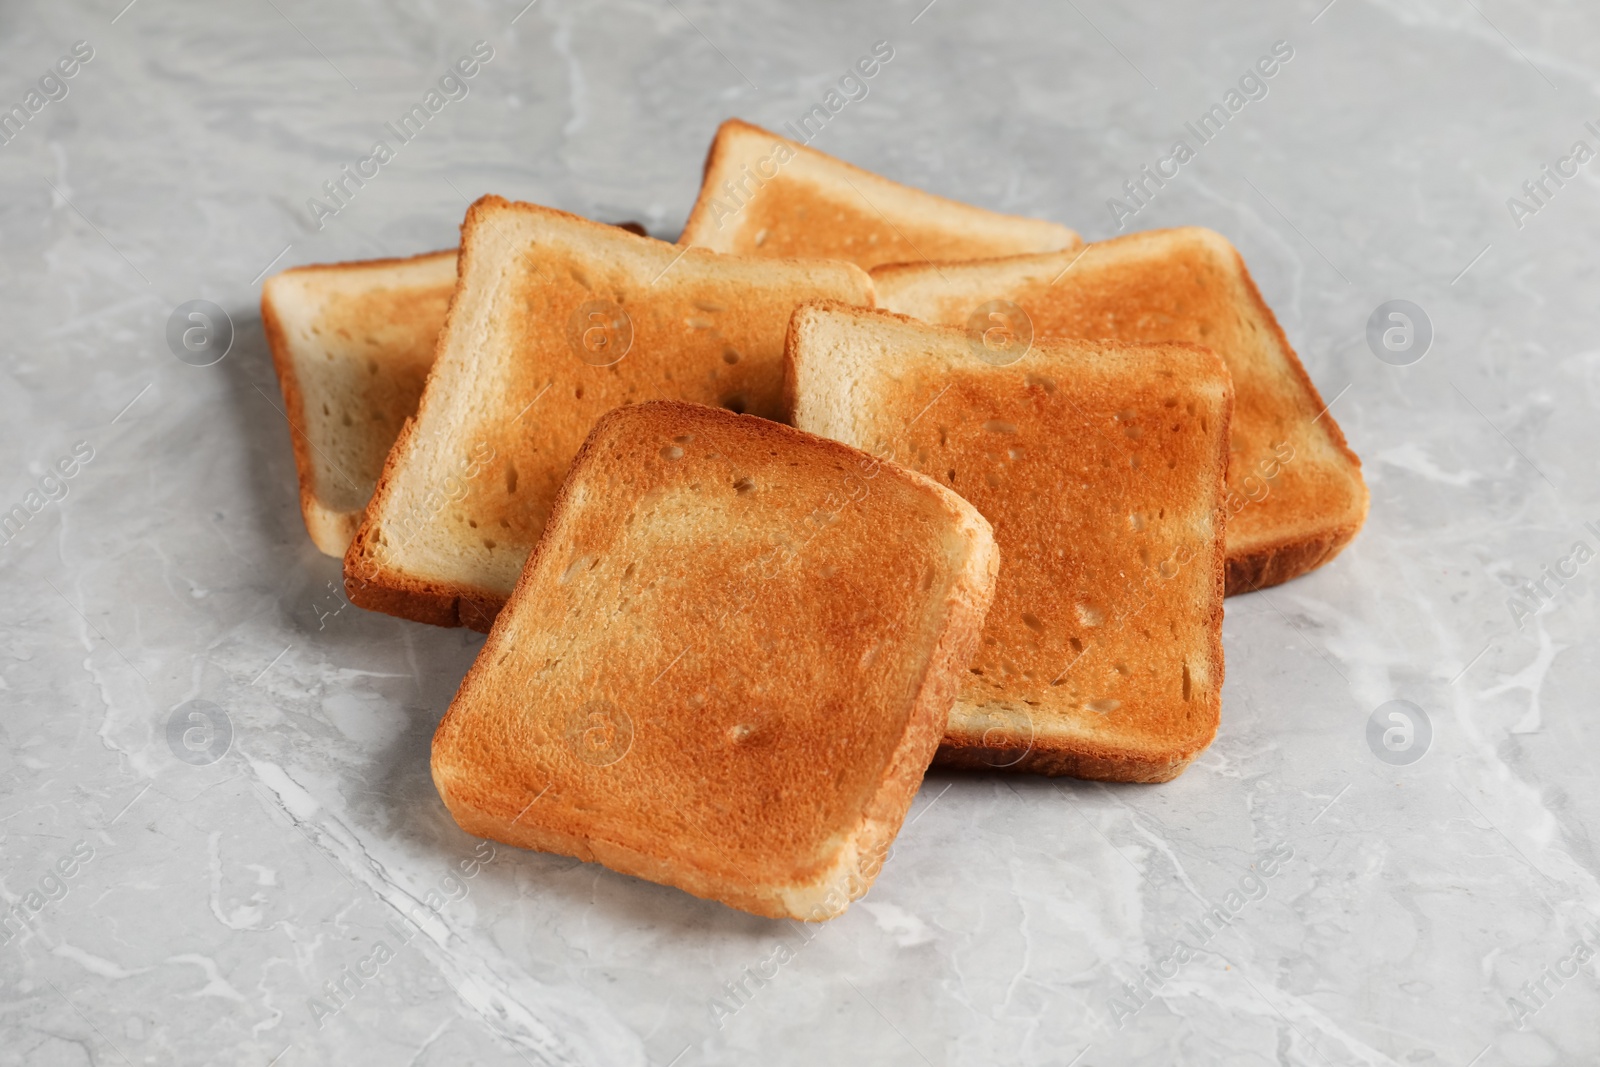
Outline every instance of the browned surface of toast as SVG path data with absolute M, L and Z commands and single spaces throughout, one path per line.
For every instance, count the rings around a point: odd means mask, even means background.
M 701 191 L 678 243 L 723 252 L 774 257 L 846 259 L 865 268 L 888 262 L 960 260 L 1074 248 L 1082 244 L 1076 232 L 1056 223 L 992 212 L 901 185 L 756 126 L 731 118 L 720 127 L 708 154 Z
M 466 832 L 515 845 L 572 855 L 762 915 L 814 920 L 835 916 L 871 885 L 930 761 L 993 592 L 997 558 L 988 524 L 964 500 L 922 477 L 787 426 L 691 404 L 658 401 L 622 408 L 602 418 L 582 448 L 553 507 L 550 524 L 434 737 L 431 771 L 445 804 Z
M 819 297 L 870 305 L 871 282 L 861 269 L 843 262 L 746 259 L 675 246 L 543 207 L 485 197 L 470 208 L 463 229 L 460 281 L 419 411 L 392 449 L 368 512 L 345 557 L 346 590 L 355 604 L 422 621 L 487 629 L 542 531 L 573 456 L 598 417 L 614 407 L 658 398 L 687 399 L 773 418 L 781 415 L 782 343 L 793 307 Z
M 1224 489 L 1231 394 L 1228 372 L 1213 351 L 1196 345 L 1074 341 L 1037 343 L 1014 364 L 992 365 L 965 332 L 881 312 L 816 304 L 799 310 L 790 329 L 786 383 L 795 425 L 896 460 L 962 494 L 992 523 L 1003 560 L 995 599 L 939 753 L 939 762 L 1121 781 L 1158 782 L 1174 778 L 1210 743 L 1218 726 L 1223 675 Z
M 303 266 L 282 272 L 264 283 L 261 304 L 264 327 L 279 378 L 293 439 L 303 517 L 314 544 L 326 554 L 342 558 L 355 533 L 389 451 L 404 424 L 416 411 L 456 284 L 456 248 L 413 257 Z M 637 222 L 620 222 L 618 228 L 643 236 L 646 230 Z
M 274 276 L 263 285 L 261 304 L 263 324 L 284 398 L 300 486 L 301 512 L 313 541 L 325 554 L 343 556 L 392 446 L 406 420 L 415 412 L 456 282 L 455 250 L 413 257 L 297 267 Z
M 877 268 L 873 273 L 881 307 L 933 322 L 965 326 L 976 309 L 991 301 L 1008 301 L 1027 312 L 1035 339 L 1100 338 L 1142 342 L 1185 341 L 1212 347 L 1227 362 L 1235 388 L 1229 479 L 1228 592 L 1232 594 L 1286 581 L 1331 559 L 1353 538 L 1365 520 L 1369 499 L 1358 461 L 1232 245 L 1211 230 L 1186 228 L 1133 234 L 1089 245 L 1078 252 L 929 267 L 910 263 Z

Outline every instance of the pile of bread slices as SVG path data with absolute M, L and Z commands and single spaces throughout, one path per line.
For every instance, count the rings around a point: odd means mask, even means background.
M 1330 559 L 1358 532 L 1368 507 L 1359 464 L 1232 246 L 1213 231 L 1189 228 L 1139 233 L 1087 245 L 1063 225 L 983 211 L 898 184 L 736 120 L 714 138 L 699 199 L 677 244 L 540 206 L 485 196 L 467 211 L 460 249 L 403 259 L 293 268 L 265 284 L 262 313 L 289 414 L 305 523 L 320 550 L 343 558 L 348 599 L 371 610 L 490 635 L 433 737 L 431 773 L 446 805 L 467 833 L 583 858 L 759 914 L 816 920 L 835 916 L 871 885 L 930 763 L 1133 782 L 1172 780 L 1213 740 L 1221 714 L 1223 596 L 1288 580 Z

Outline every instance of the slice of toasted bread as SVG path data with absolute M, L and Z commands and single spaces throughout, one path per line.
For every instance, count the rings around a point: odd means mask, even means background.
M 786 389 L 795 424 L 924 472 L 964 496 L 993 524 L 1002 559 L 999 583 L 979 648 L 946 729 L 938 761 L 1119 781 L 1156 782 L 1174 778 L 1210 743 L 1218 726 L 1223 670 L 1224 493 L 1231 394 L 1228 372 L 1216 354 L 1198 345 L 1084 341 L 1041 343 L 1006 354 L 1007 363 L 963 332 L 880 311 L 813 304 L 796 312 L 788 339 Z
M 582 447 L 553 507 L 549 526 L 433 739 L 432 776 L 447 807 L 468 834 L 570 855 L 762 915 L 812 920 L 834 917 L 871 885 L 932 757 L 993 592 L 998 561 L 990 526 L 968 503 L 930 480 L 793 428 L 700 405 L 663 401 L 623 407 L 602 418 Z
M 1030 329 L 1033 339 L 1100 338 L 1145 342 L 1184 341 L 1210 346 L 1225 360 L 1234 380 L 1235 402 L 1231 431 L 1227 543 L 1229 594 L 1244 592 L 1289 580 L 1330 560 L 1357 534 L 1367 514 L 1368 496 L 1358 460 L 1257 289 L 1236 249 L 1218 233 L 1198 227 L 1133 234 L 1089 245 L 1079 252 L 929 268 L 911 263 L 878 268 L 874 273 L 880 306 L 932 322 L 971 327 L 975 314 L 983 327 Z
M 280 383 L 292 435 L 304 521 L 318 550 L 342 558 L 354 535 L 388 453 L 406 419 L 415 413 L 457 280 L 455 249 L 402 259 L 382 259 L 295 267 L 269 278 L 262 288 L 261 307 L 264 329 Z M 618 227 L 643 236 L 641 224 L 623 221 Z
M 866 268 L 888 262 L 962 260 L 1076 248 L 1083 242 L 1074 231 L 1053 222 L 996 213 L 907 187 L 740 120 L 730 118 L 719 129 L 708 154 L 701 191 L 678 242 L 721 252 L 765 256 L 845 259 Z
M 304 521 L 314 543 L 325 554 L 342 556 L 354 534 L 389 451 L 407 418 L 415 412 L 456 282 L 456 250 L 404 258 L 297 267 L 268 278 L 262 289 L 261 313 L 290 424 Z
M 661 398 L 706 402 L 776 419 L 781 413 L 782 348 L 789 317 L 798 303 L 821 298 L 871 305 L 873 290 L 864 271 L 837 261 L 776 261 L 724 256 L 641 237 L 547 208 L 486 197 L 471 207 L 463 227 L 460 280 L 417 415 L 397 440 L 344 563 L 348 596 L 359 605 L 426 622 L 488 629 L 543 529 L 558 488 L 579 445 L 600 415 L 620 405 Z

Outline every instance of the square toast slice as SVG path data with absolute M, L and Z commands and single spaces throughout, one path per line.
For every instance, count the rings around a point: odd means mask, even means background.
M 992 523 L 1003 561 L 982 639 L 949 721 L 937 762 L 1121 781 L 1158 782 L 1173 779 L 1212 741 L 1218 725 L 1223 674 L 1224 480 L 1232 386 L 1217 354 L 1196 345 L 1069 341 L 1018 346 L 1001 360 L 965 332 L 883 312 L 822 305 L 797 311 L 788 341 L 787 392 L 795 424 L 923 472 L 964 496 Z
M 514 845 L 570 855 L 761 915 L 814 921 L 836 915 L 871 885 L 933 755 L 993 591 L 998 559 L 989 525 L 968 503 L 930 480 L 791 427 L 694 404 L 660 400 L 616 409 L 594 426 L 555 502 L 547 529 L 434 736 L 431 767 L 441 798 L 465 832 Z
M 1081 251 L 930 268 L 910 263 L 881 267 L 873 273 L 881 307 L 931 322 L 971 327 L 975 315 L 986 329 L 998 322 L 1038 340 L 1082 338 L 1145 342 L 1184 341 L 1212 347 L 1227 363 L 1235 389 L 1228 502 L 1228 593 L 1241 593 L 1287 581 L 1332 559 L 1360 531 L 1369 505 L 1361 466 L 1233 246 L 1215 231 L 1191 227 L 1137 233 L 1085 246 Z
M 260 302 L 263 324 L 284 400 L 300 487 L 301 511 L 312 541 L 323 553 L 342 558 L 356 530 L 390 449 L 406 421 L 416 410 L 457 280 L 455 249 L 400 259 L 385 259 L 296 267 L 273 276 L 264 283 Z
M 775 418 L 781 414 L 782 347 L 789 316 L 801 302 L 822 298 L 871 305 L 871 281 L 859 268 L 844 262 L 757 260 L 683 248 L 543 207 L 486 197 L 471 206 L 463 226 L 460 280 L 418 412 L 395 442 L 363 521 L 345 556 L 346 591 L 355 604 L 419 621 L 487 630 L 543 530 L 558 488 L 576 451 L 598 418 L 613 407 L 659 398 L 692 400 Z
M 867 269 L 888 262 L 961 260 L 1078 248 L 1083 242 L 1075 232 L 1054 222 L 992 212 L 905 186 L 743 121 L 731 118 L 720 127 L 708 153 L 701 190 L 678 242 L 720 252 L 759 256 L 845 259 Z

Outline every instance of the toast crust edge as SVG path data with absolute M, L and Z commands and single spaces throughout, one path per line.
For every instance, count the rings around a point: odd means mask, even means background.
M 315 468 L 303 426 L 304 394 L 295 371 L 286 333 L 272 298 L 274 277 L 263 286 L 259 303 L 263 328 L 284 403 L 284 413 L 291 432 L 290 437 L 298 484 L 298 495 L 303 522 L 315 547 L 326 555 L 343 556 L 343 548 L 334 551 L 344 513 L 323 507 L 314 492 Z
M 753 133 L 784 142 L 798 155 L 803 154 L 842 168 L 849 174 L 875 181 L 884 181 L 907 191 L 930 198 L 944 208 L 978 212 L 1055 227 L 1061 230 L 1063 239 L 1071 238 L 1059 251 L 1072 251 L 1084 247 L 1082 236 L 1075 230 L 1053 220 L 1007 214 L 951 198 L 893 179 L 736 117 L 731 117 L 720 124 L 708 149 L 702 169 L 701 185 L 676 244 L 697 247 L 710 247 L 695 244 L 695 239 L 701 237 L 717 193 L 708 186 L 707 179 L 719 161 L 733 151 L 731 136 L 725 138 L 724 134 Z M 997 253 L 998 259 L 1016 253 Z
M 940 746 L 933 765 L 945 769 L 976 771 L 998 771 L 1128 784 L 1160 784 L 1172 781 L 1181 775 L 1206 746 L 1201 746 L 1193 753 L 1168 760 L 1140 759 L 1116 754 L 1108 750 L 1103 755 L 1083 752 L 1029 750 L 1017 757 L 1014 763 L 1005 763 L 1010 750 L 986 748 L 979 745 L 959 746 L 949 744 L 948 740 Z
M 846 897 L 834 910 L 817 910 L 803 918 L 812 921 L 834 917 L 871 888 L 941 745 L 968 666 L 976 651 L 997 586 L 1001 555 L 989 522 L 966 500 L 930 478 L 886 460 L 878 462 L 939 493 L 964 521 L 971 547 L 966 564 L 950 588 L 944 626 L 927 661 L 908 720 L 906 730 L 879 787 L 864 809 L 863 822 L 845 852 L 855 861 L 844 869 Z
M 1337 419 L 1327 414 L 1325 430 L 1334 449 L 1349 462 L 1351 479 L 1359 492 L 1360 506 L 1355 522 L 1332 525 L 1316 536 L 1296 538 L 1288 537 L 1245 551 L 1228 554 L 1226 595 L 1241 594 L 1281 584 L 1320 567 L 1334 558 L 1352 541 L 1364 525 L 1370 509 L 1370 492 L 1363 477 L 1361 459 L 1349 446 Z M 1287 357 L 1291 373 L 1321 411 L 1326 412 L 1327 405 L 1271 308 L 1264 300 L 1240 252 L 1229 242 L 1246 293 Z
M 853 833 L 840 844 L 835 863 L 804 883 L 758 887 L 717 880 L 630 847 L 599 839 L 493 817 L 470 803 L 471 789 L 454 789 L 455 772 L 441 773 L 440 748 L 455 743 L 451 724 L 461 716 L 459 697 L 486 667 L 486 656 L 477 656 L 435 731 L 430 749 L 430 774 L 443 803 L 464 831 L 511 845 L 575 857 L 764 917 L 819 921 L 835 917 L 871 888 L 935 753 L 971 653 L 979 639 L 998 575 L 999 555 L 989 523 L 965 499 L 917 473 L 880 459 L 876 461 L 910 483 L 931 489 L 966 535 L 970 550 L 949 591 L 945 618 L 918 683 L 900 740 Z M 725 421 L 746 420 L 763 435 L 805 434 L 793 427 L 690 402 L 663 399 L 613 410 L 597 421 L 573 460 L 573 470 L 595 451 L 615 420 L 640 417 L 639 408 L 688 409 Z M 511 598 L 516 599 L 545 553 L 548 538 L 540 539 L 519 577 Z M 556 492 L 547 529 L 555 528 L 568 506 L 570 476 Z M 874 458 L 856 448 L 826 438 L 815 438 L 857 461 Z
M 1370 492 L 1364 480 L 1360 457 L 1351 449 L 1336 419 L 1330 414 L 1326 417 L 1329 444 L 1350 464 L 1350 474 L 1360 496 L 1359 516 L 1352 522 L 1331 523 L 1312 536 L 1286 536 L 1227 554 L 1226 595 L 1232 596 L 1278 585 L 1317 569 L 1337 556 L 1360 532 L 1370 511 Z M 1226 244 L 1238 270 L 1245 293 L 1286 356 L 1291 376 L 1307 393 L 1320 411 L 1327 406 L 1269 304 L 1265 301 L 1239 250 L 1223 235 L 1205 227 L 1176 227 L 1145 231 L 1109 238 L 1099 244 L 1190 230 L 1202 231 L 1209 240 L 1219 240 Z M 870 271 L 875 279 L 925 270 L 928 265 L 916 262 L 879 264 Z M 1031 259 L 1032 255 L 994 257 L 999 262 Z M 1049 257 L 1062 252 L 1036 254 Z
M 260 305 L 263 328 L 285 406 L 284 413 L 291 429 L 291 443 L 296 469 L 302 518 L 312 542 L 323 554 L 336 558 L 343 558 L 364 516 L 364 510 L 346 511 L 325 506 L 316 494 L 314 458 L 303 427 L 304 393 L 295 371 L 287 334 L 272 296 L 276 280 L 296 274 L 339 272 L 354 268 L 380 268 L 398 266 L 457 252 L 453 248 L 404 256 L 324 264 L 309 264 L 290 268 L 268 279 L 262 287 Z
M 507 600 L 487 590 L 465 590 L 455 585 L 437 584 L 386 568 L 371 559 L 366 548 L 373 533 L 363 513 L 343 555 L 343 583 L 347 599 L 358 607 L 418 622 L 444 627 L 466 627 L 487 634 Z M 416 422 L 414 417 L 408 418 L 388 456 L 374 491 L 374 499 L 390 478 L 397 475 L 401 455 L 408 444 Z
M 486 591 L 449 588 L 385 568 L 368 557 L 367 546 L 373 532 L 367 514 L 372 501 L 384 496 L 391 482 L 398 477 L 402 457 L 408 452 L 411 438 L 430 391 L 426 386 L 415 414 L 407 418 L 388 455 L 355 531 L 342 555 L 343 582 L 347 598 L 358 607 L 414 621 L 445 627 L 465 626 L 487 634 L 505 599 Z M 470 205 L 461 225 L 463 239 L 457 247 L 457 292 L 468 270 L 468 258 L 473 253 L 463 237 L 483 205 L 507 205 L 504 199 L 488 195 Z M 450 334 L 459 303 L 453 294 L 435 346 L 435 368 L 442 348 Z M 434 378 L 430 369 L 429 386 Z

